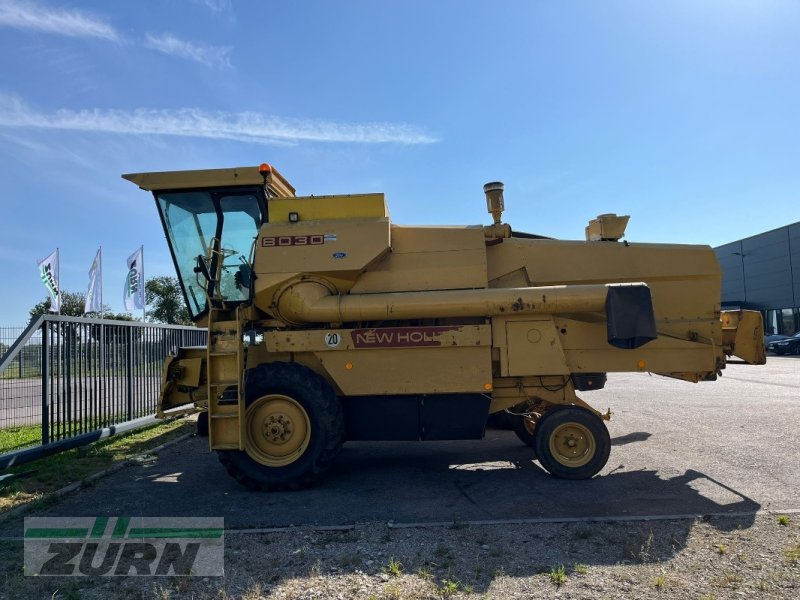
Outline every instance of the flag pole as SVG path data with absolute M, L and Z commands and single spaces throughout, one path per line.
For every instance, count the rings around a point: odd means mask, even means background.
M 61 316 L 61 307 L 62 301 L 61 303 L 60 286 L 60 249 L 58 246 L 56 250 L 57 262 L 57 294 L 56 294 L 58 302 L 58 315 Z
M 100 279 L 100 317 L 102 320 L 104 316 L 103 313 L 103 294 L 102 271 L 102 246 L 100 246 L 98 251 L 99 255 L 99 261 L 98 268 Z
M 143 316 L 142 323 L 146 322 L 146 294 L 144 289 L 145 283 L 144 261 L 143 244 L 140 246 L 141 264 L 141 274 L 142 296 L 142 305 Z

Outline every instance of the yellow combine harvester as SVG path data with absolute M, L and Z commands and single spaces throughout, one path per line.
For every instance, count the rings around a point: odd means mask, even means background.
M 492 225 L 457 227 L 410 227 L 391 224 L 383 194 L 296 197 L 294 188 L 266 163 L 258 167 L 124 175 L 127 179 L 154 194 L 192 320 L 209 331 L 207 348 L 182 348 L 165 362 L 159 413 L 201 409 L 211 445 L 231 475 L 248 487 L 268 490 L 300 487 L 326 468 L 347 440 L 425 440 L 482 439 L 489 414 L 510 412 L 519 438 L 532 447 L 541 465 L 554 476 L 581 480 L 599 473 L 609 458 L 610 442 L 604 415 L 575 394 L 604 387 L 607 372 L 648 371 L 693 382 L 715 380 L 732 354 L 754 364 L 765 363 L 761 314 L 752 311 L 720 312 L 721 271 L 709 246 L 621 243 L 628 216 L 601 215 L 586 227 L 586 241 L 564 241 L 515 231 L 502 222 L 503 186 L 497 182 L 484 185 Z

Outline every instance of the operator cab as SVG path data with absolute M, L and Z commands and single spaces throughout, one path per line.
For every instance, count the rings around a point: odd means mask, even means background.
M 258 168 L 252 167 L 212 170 L 133 174 L 123 176 L 154 195 L 178 276 L 192 320 L 196 321 L 206 314 L 210 305 L 229 310 L 240 304 L 248 302 L 252 299 L 252 268 L 259 227 L 268 220 L 267 198 L 277 196 L 294 197 L 294 188 L 266 164 Z

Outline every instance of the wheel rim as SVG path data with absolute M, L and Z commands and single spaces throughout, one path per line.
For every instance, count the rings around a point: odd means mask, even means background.
M 297 460 L 304 452 L 308 446 L 311 435 L 311 425 L 307 412 L 297 401 L 285 395 L 271 394 L 258 399 L 247 408 L 246 423 L 247 437 L 245 450 L 253 459 L 262 464 L 273 467 L 285 466 Z
M 593 457 L 596 451 L 596 442 L 590 430 L 582 424 L 574 422 L 570 422 L 558 426 L 551 435 L 549 441 L 550 452 L 555 460 L 560 464 L 567 467 L 576 468 L 586 465 Z

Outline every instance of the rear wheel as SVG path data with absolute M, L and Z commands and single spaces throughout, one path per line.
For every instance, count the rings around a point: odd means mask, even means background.
M 610 454 L 610 436 L 602 419 L 588 410 L 575 406 L 562 406 L 552 409 L 543 415 L 536 426 L 535 445 L 537 456 L 541 465 L 553 476 L 568 479 L 588 479 L 595 475 L 605 466 Z
M 515 433 L 521 442 L 532 448 L 535 448 L 536 432 L 536 428 L 537 420 L 535 416 L 532 417 L 524 415 L 511 415 L 512 427 Z
M 343 414 L 341 404 L 328 383 L 318 374 L 299 364 L 274 362 L 258 366 L 246 373 L 245 396 L 245 451 L 226 450 L 218 452 L 220 460 L 230 474 L 242 484 L 256 490 L 298 489 L 312 482 L 316 476 L 323 472 L 340 450 L 344 435 Z

